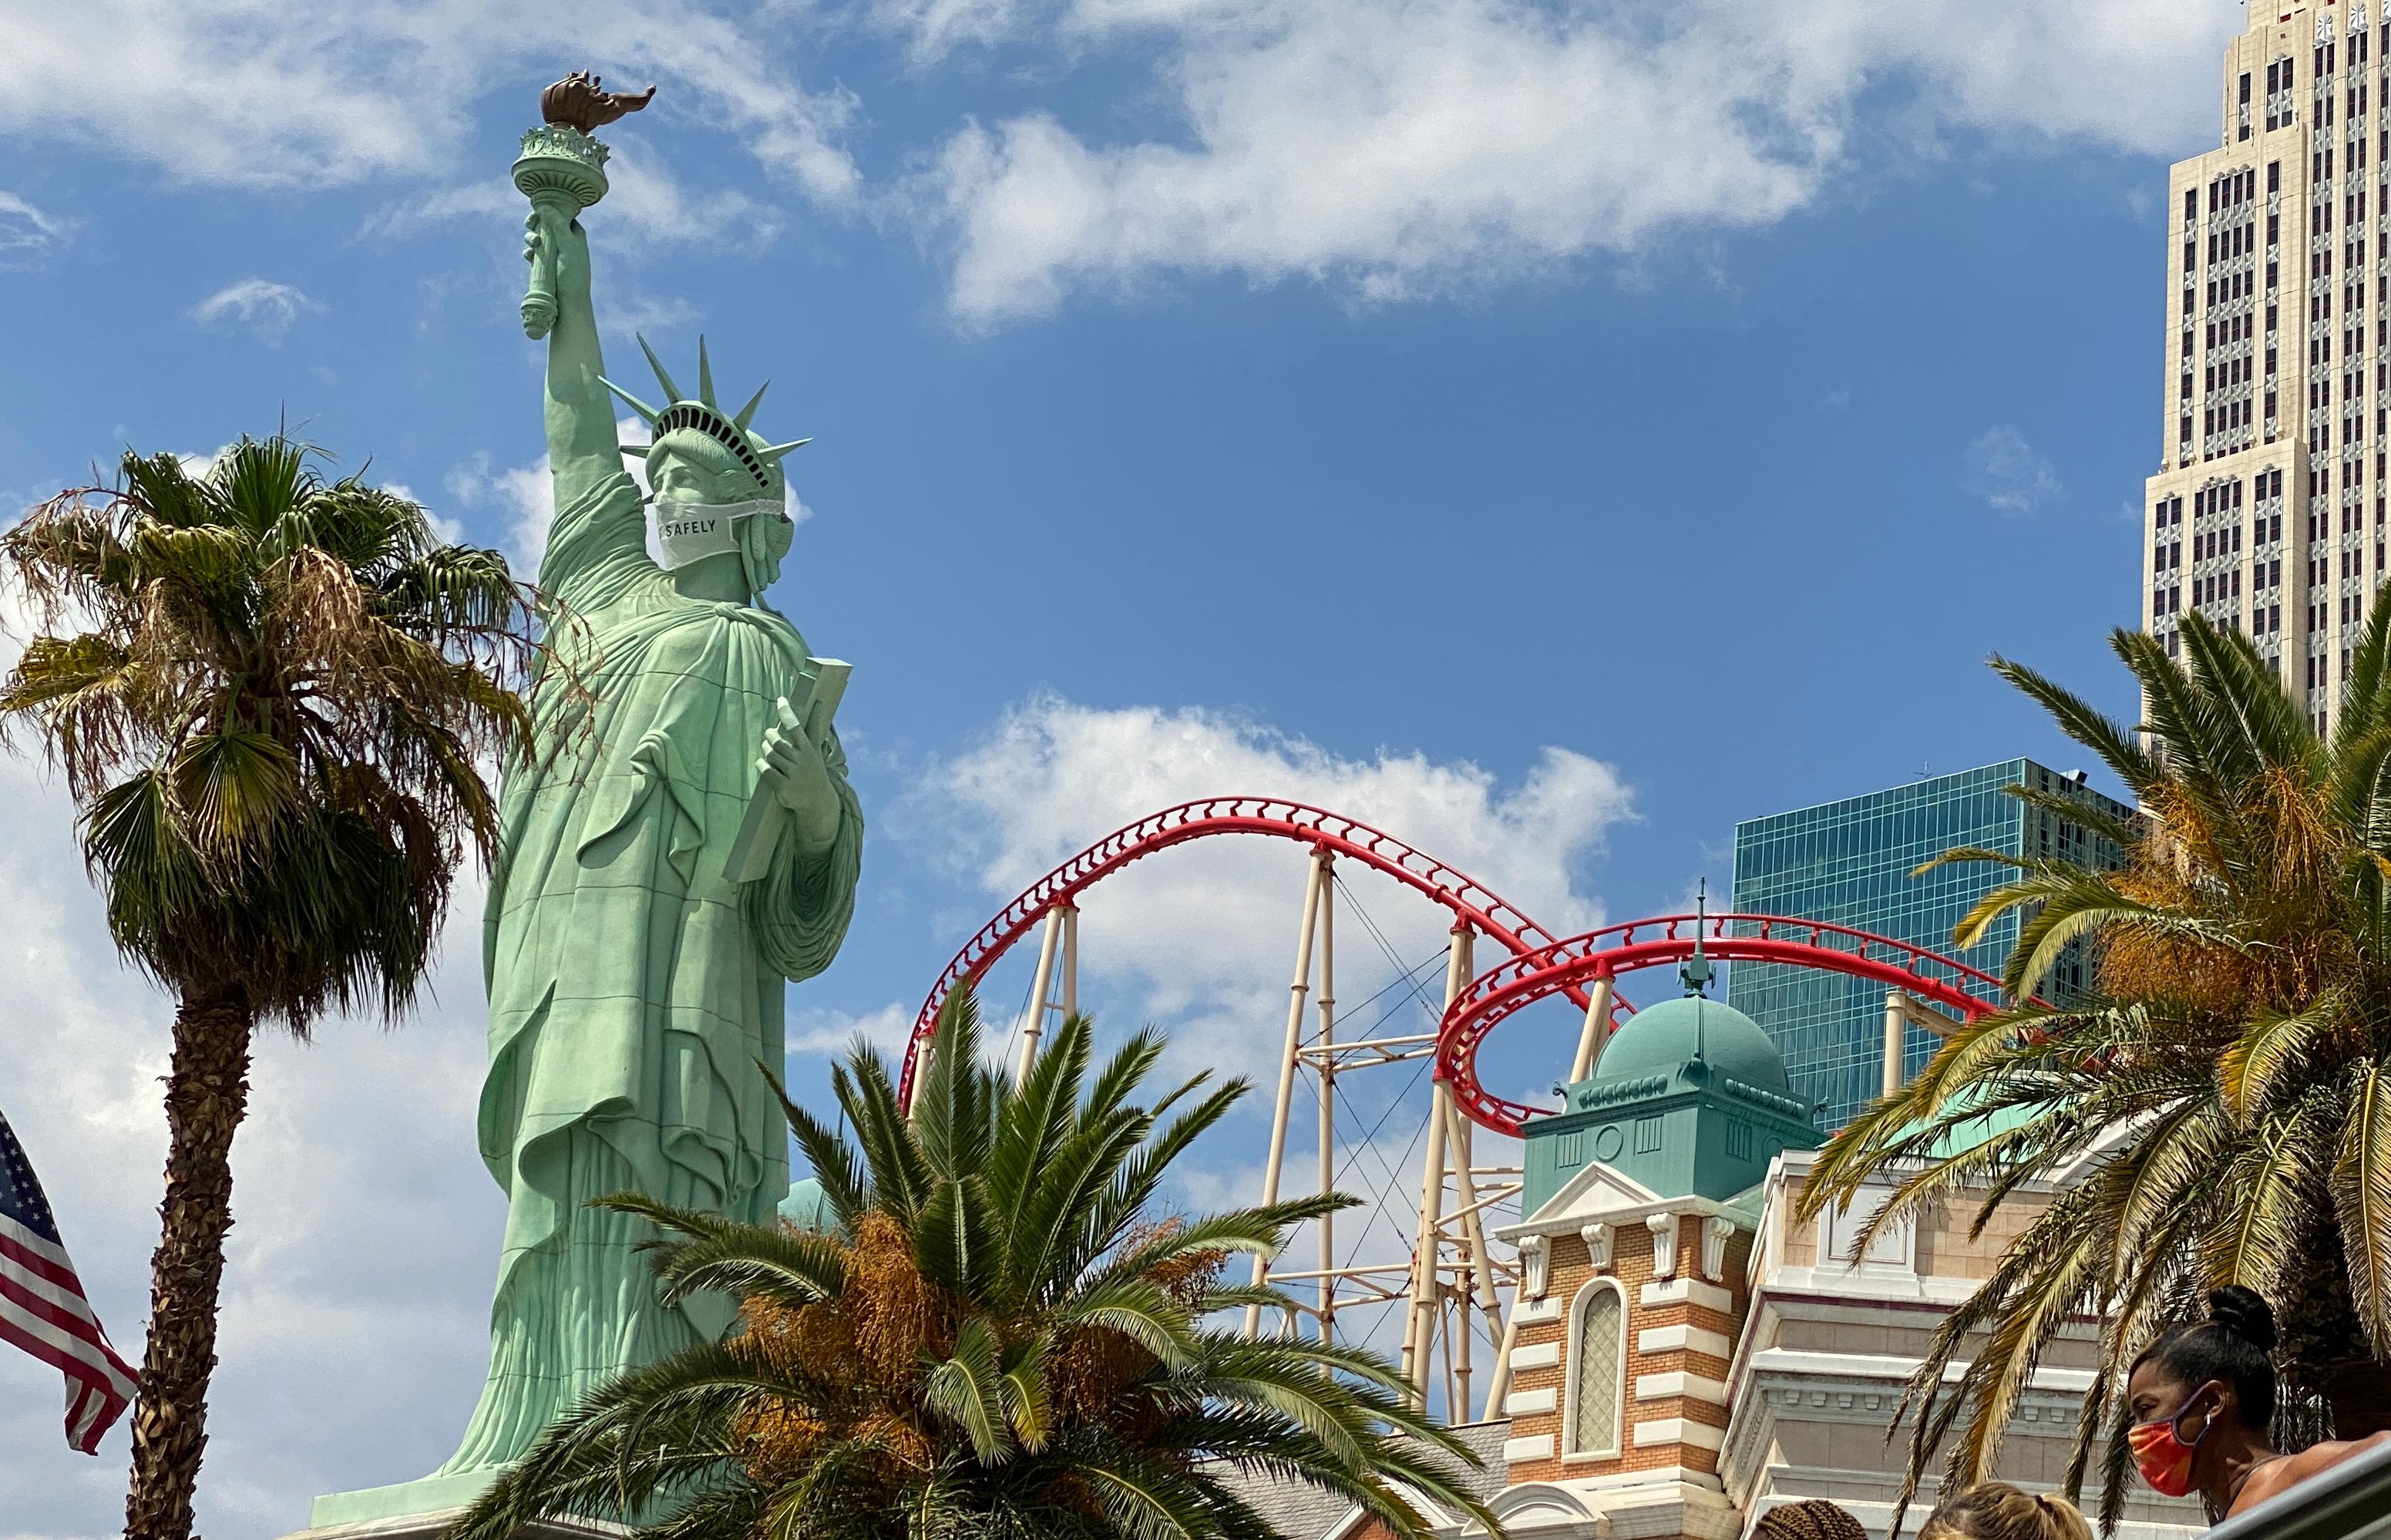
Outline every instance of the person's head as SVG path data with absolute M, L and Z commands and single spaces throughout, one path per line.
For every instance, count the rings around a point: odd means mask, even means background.
M 1787 1504 L 1767 1511 L 1755 1524 L 1750 1540 L 1868 1540 L 1868 1531 L 1858 1520 L 1834 1503 L 1820 1498 Z
M 640 343 L 666 392 L 666 405 L 659 411 L 606 382 L 647 423 L 653 435 L 647 446 L 624 446 L 625 452 L 643 459 L 659 544 L 667 569 L 703 565 L 740 576 L 750 597 L 758 595 L 774 581 L 794 536 L 782 459 L 805 441 L 774 445 L 747 427 L 764 392 L 760 390 L 734 415 L 725 413 L 715 399 L 711 369 L 700 338 L 700 389 L 695 399 L 685 397 L 643 341 Z
M 2005 1482 L 1984 1482 L 1971 1486 L 1940 1503 L 1919 1530 L 1919 1540 L 2092 1540 L 2092 1527 L 2075 1505 L 2060 1496 L 2032 1495 Z
M 2169 1327 L 2143 1349 L 2131 1366 L 2126 1390 L 2133 1453 L 2147 1483 L 2165 1495 L 2218 1489 L 2228 1478 L 2229 1456 L 2254 1443 L 2262 1443 L 2277 1406 L 2277 1380 L 2270 1354 L 2278 1339 L 2273 1313 L 2264 1299 L 2246 1288 L 2230 1286 L 2209 1292 L 2207 1319 Z

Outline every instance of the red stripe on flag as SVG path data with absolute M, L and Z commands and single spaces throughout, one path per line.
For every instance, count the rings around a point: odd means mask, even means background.
M 95 1373 L 112 1374 L 119 1379 L 118 1389 L 128 1391 L 134 1388 L 136 1377 L 104 1340 L 97 1344 L 70 1334 L 58 1326 L 29 1312 L 5 1293 L 0 1293 L 0 1328 L 19 1337 L 39 1340 L 90 1365 Z
M 4 1229 L 0 1229 L 0 1258 L 21 1266 L 28 1272 L 66 1288 L 81 1292 L 79 1279 L 71 1267 L 63 1266 L 19 1243 Z
M 0 1269 L 0 1299 L 6 1299 L 25 1312 L 112 1356 L 112 1351 L 99 1328 L 87 1315 L 72 1312 L 24 1287 L 4 1269 Z

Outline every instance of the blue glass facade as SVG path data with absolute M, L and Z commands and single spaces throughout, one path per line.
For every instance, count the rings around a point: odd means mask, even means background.
M 2010 878 L 2010 869 L 1986 862 L 1947 867 L 1913 878 L 1915 868 L 1950 848 L 1973 845 L 2013 855 L 2049 855 L 2113 864 L 2116 848 L 2074 824 L 2003 794 L 2012 783 L 2070 793 L 2119 818 L 2132 810 L 2030 760 L 2018 759 L 1816 807 L 1739 822 L 1736 832 L 1734 901 L 1737 912 L 1822 919 L 1935 950 L 1997 977 L 2018 933 L 2018 916 L 2006 916 L 1982 944 L 1960 952 L 1951 945 L 1954 927 L 1982 896 Z M 1864 980 L 1780 964 L 1737 964 L 1729 969 L 1728 1002 L 1765 1028 L 1784 1053 L 1794 1093 L 1818 1104 L 1821 1128 L 1839 1128 L 1882 1090 L 1885 988 Z M 1934 1039 L 1913 1028 L 1905 1053 L 1913 1074 L 1932 1054 Z M 2082 961 L 2071 958 L 2050 986 L 2061 994 L 2083 986 Z

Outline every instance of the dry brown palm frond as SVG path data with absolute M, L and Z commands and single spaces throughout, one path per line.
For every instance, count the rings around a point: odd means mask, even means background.
M 1157 1363 L 1151 1352 L 1117 1330 L 1078 1326 L 1062 1332 L 1046 1363 L 1046 1388 L 1058 1423 L 1092 1417 L 1117 1404 L 1122 1391 L 1145 1377 Z
M 925 1353 L 942 1357 L 952 1351 L 954 1312 L 920 1271 L 903 1226 L 885 1211 L 873 1210 L 859 1223 L 849 1259 L 845 1299 L 855 1301 L 854 1328 L 856 1347 L 874 1383 L 891 1389 L 913 1382 Z
M 793 1481 L 805 1472 L 822 1439 L 830 1432 L 830 1425 L 807 1409 L 781 1402 L 758 1403 L 743 1408 L 733 1424 L 733 1436 L 742 1465 L 753 1480 L 769 1486 Z

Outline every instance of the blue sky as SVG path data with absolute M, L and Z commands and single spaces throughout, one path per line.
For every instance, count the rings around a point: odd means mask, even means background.
M 1734 821 L 2023 753 L 2069 769 L 2079 758 L 1982 666 L 1999 649 L 2130 707 L 2103 637 L 2136 608 L 2139 488 L 2155 446 L 2164 165 L 2211 142 L 2216 59 L 2240 8 L 2125 0 L 1676 7 L 1467 0 L 885 0 L 772 6 L 737 25 L 688 1 L 554 7 L 93 5 L 72 12 L 1 0 L 0 125 L 0 498 L 21 508 L 131 446 L 199 454 L 280 421 L 413 493 L 471 539 L 524 550 L 540 499 L 537 349 L 518 330 L 520 201 L 503 176 L 541 84 L 584 62 L 658 100 L 614 129 L 616 192 L 589 215 L 611 367 L 637 390 L 636 325 L 678 366 L 704 331 L 726 392 L 773 380 L 759 427 L 818 440 L 791 462 L 808 511 L 777 599 L 820 651 L 858 666 L 840 719 L 872 827 L 856 928 L 835 969 L 794 997 L 801 1046 L 892 1029 L 963 936 L 1044 867 L 1150 807 L 1215 790 L 1303 796 L 1372 820 L 1468 869 L 1559 931 L 1677 907 L 1702 877 L 1723 887 Z M 407 1478 L 444 1456 L 473 1393 L 498 1206 L 470 1152 L 480 990 L 463 944 L 420 1021 L 265 1049 L 241 1187 L 202 1527 L 265 1535 L 301 1526 L 312 1493 Z M 21 1026 L 0 1039 L 0 1099 L 35 1155 L 108 1320 L 137 1342 L 156 1196 L 164 1009 L 98 942 L 57 791 L 15 767 L 1 983 Z M 1182 851 L 1089 904 L 1086 995 L 1114 1020 L 1172 1024 L 1186 1063 L 1252 1071 L 1278 1032 L 1301 855 L 1260 848 Z M 106 1534 L 121 1503 L 122 1430 L 89 1462 L 62 1448 L 52 1377 L 0 1358 L 0 1538 Z M 1352 891 L 1408 964 L 1441 941 L 1437 917 L 1356 876 Z M 1566 1049 L 1524 1034 L 1493 1061 L 1509 1093 L 1541 1088 Z M 1245 1137 L 1191 1177 L 1190 1201 L 1249 1190 Z M 1356 938 L 1342 956 L 1357 998 L 1391 970 Z M 1405 1130 L 1356 1163 L 1357 1181 L 1399 1166 Z M 792 1083 L 819 1089 L 823 1055 L 802 1048 Z

